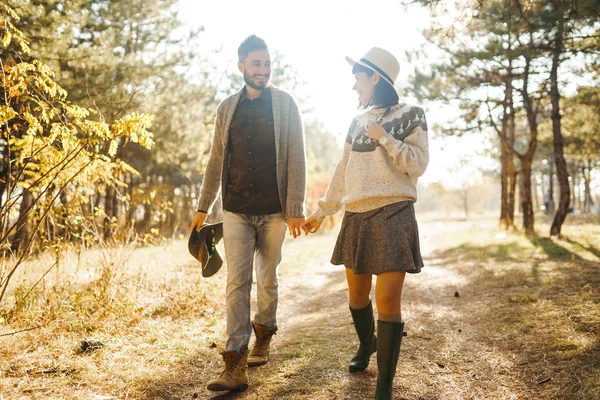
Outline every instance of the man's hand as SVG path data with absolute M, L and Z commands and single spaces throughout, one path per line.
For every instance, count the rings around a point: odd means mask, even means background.
M 366 135 L 372 139 L 378 140 L 385 136 L 387 132 L 385 130 L 381 125 L 375 122 L 370 122 L 367 126 L 367 128 Z
M 207 216 L 207 214 L 203 212 L 199 211 L 195 214 L 195 215 L 192 222 L 191 227 L 192 230 L 195 229 L 199 231 L 200 229 L 204 224 L 206 220 Z
M 303 223 L 304 225 L 305 219 L 302 217 L 289 217 L 286 221 L 289 229 L 289 233 L 295 238 L 301 235 L 301 230 Z
M 308 235 L 308 233 L 316 233 L 319 229 L 322 223 L 311 216 L 308 220 L 306 220 L 302 227 L 305 233 L 305 235 Z

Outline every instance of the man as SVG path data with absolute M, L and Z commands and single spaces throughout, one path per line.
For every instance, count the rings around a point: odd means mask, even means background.
M 224 242 L 228 271 L 226 298 L 227 322 L 227 338 L 225 350 L 222 354 L 226 369 L 207 385 L 209 390 L 245 390 L 248 385 L 247 366 L 257 366 L 268 362 L 270 341 L 277 330 L 276 314 L 278 298 L 278 285 L 277 268 L 280 263 L 287 222 L 291 236 L 299 237 L 304 219 L 304 204 L 306 185 L 306 161 L 302 120 L 298 107 L 290 95 L 270 84 L 271 64 L 268 48 L 263 40 L 252 34 L 238 48 L 238 67 L 244 78 L 244 88 L 226 99 L 218 106 L 212 147 L 195 216 L 192 223 L 192 229 L 201 229 L 220 188 L 222 189 Z M 254 258 L 256 263 L 258 309 L 252 323 L 250 319 L 250 297 Z M 256 336 L 255 344 L 249 355 L 248 346 L 253 328 Z

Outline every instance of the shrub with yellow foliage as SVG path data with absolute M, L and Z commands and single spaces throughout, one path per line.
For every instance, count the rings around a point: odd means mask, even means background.
M 72 240 L 87 244 L 102 240 L 95 226 L 95 221 L 102 216 L 99 208 L 91 200 L 91 193 L 102 187 L 122 187 L 127 185 L 118 178 L 124 173 L 137 173 L 131 166 L 115 157 L 120 146 L 133 142 L 149 150 L 153 144 L 153 136 L 149 130 L 154 117 L 148 114 L 133 113 L 108 124 L 99 112 L 79 106 L 67 100 L 67 93 L 54 79 L 54 72 L 39 60 L 23 61 L 23 57 L 29 54 L 28 42 L 14 24 L 19 18 L 15 10 L 0 2 L 0 22 L 2 87 L 0 109 L 1 184 L 5 186 L 4 195 L 0 200 L 0 247 L 4 261 L 0 267 L 0 303 L 5 294 L 11 278 L 28 255 L 52 246 L 61 246 Z

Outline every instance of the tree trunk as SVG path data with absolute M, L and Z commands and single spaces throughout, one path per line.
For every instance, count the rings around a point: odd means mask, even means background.
M 47 241 L 50 242 L 54 241 L 57 235 L 58 228 L 57 227 L 57 221 L 53 217 L 51 212 L 46 219 L 45 223 L 46 227 L 46 231 L 45 232 Z M 55 189 L 56 189 L 55 185 L 50 185 L 46 194 L 46 198 L 53 198 L 55 194 Z
M 6 181 L 7 177 L 5 176 L 0 175 L 0 206 L 1 208 L 4 204 L 4 200 L 3 198 L 6 188 Z
M 518 168 L 516 172 L 515 180 L 516 188 L 516 199 L 515 204 L 518 205 L 518 213 L 521 214 L 523 213 L 522 203 L 523 201 L 523 193 L 524 191 L 522 173 L 523 173 L 522 168 Z
M 150 229 L 152 222 L 152 208 L 150 204 L 146 202 L 143 206 L 144 210 L 144 215 L 141 224 L 140 231 L 144 233 L 147 233 Z
M 539 197 L 540 189 L 543 194 L 543 184 L 541 190 L 539 187 L 539 181 L 537 173 L 532 181 L 532 185 L 533 185 L 531 192 L 532 192 L 532 197 L 534 208 L 534 210 L 539 210 L 540 208 L 540 202 Z
M 105 215 L 104 220 L 104 231 L 103 235 L 105 241 L 111 238 L 113 234 L 112 223 L 112 218 L 114 215 L 113 206 L 114 208 L 114 202 L 113 200 L 116 196 L 114 188 L 110 187 L 107 187 L 104 202 Z
M 468 220 L 469 214 L 468 199 L 469 201 L 469 187 L 464 187 L 466 188 L 459 189 L 460 191 L 463 203 L 463 208 L 465 215 L 465 220 Z
M 528 234 L 532 234 L 534 231 L 534 212 L 532 198 L 532 186 L 531 182 L 532 168 L 532 158 L 524 157 L 522 161 L 522 195 L 521 204 L 523 215 L 523 229 Z
M 555 165 L 553 157 L 553 153 L 551 152 L 548 157 L 549 175 L 549 183 L 547 197 L 547 201 L 546 214 L 554 213 L 555 206 L 554 205 L 554 165 Z
M 562 226 L 566 218 L 569 209 L 570 201 L 570 191 L 566 161 L 564 155 L 564 142 L 561 130 L 560 101 L 560 95 L 558 87 L 558 69 L 562 52 L 564 21 L 561 19 L 558 24 L 553 45 L 553 55 L 551 72 L 550 77 L 550 90 L 552 109 L 551 113 L 554 151 L 554 159 L 556 167 L 558 181 L 560 190 L 559 203 L 549 234 L 553 236 L 560 235 Z
M 514 227 L 515 206 L 516 202 L 517 179 L 518 177 L 519 171 L 516 169 L 514 161 L 514 155 L 511 151 L 509 158 L 509 176 L 510 180 L 509 191 L 509 201 L 508 206 L 510 227 Z
M 168 220 L 167 228 L 167 232 L 166 236 L 174 237 L 175 233 L 176 233 L 177 229 L 181 222 L 181 208 L 182 210 L 181 204 L 180 197 L 175 194 L 175 190 L 171 190 L 171 197 L 172 211 L 167 213 L 167 222 Z
M 60 200 L 61 213 L 59 214 L 57 226 L 58 224 L 57 235 L 59 237 L 64 237 L 72 233 L 67 231 L 67 221 L 69 213 L 68 206 L 68 199 L 66 190 L 63 190 L 60 194 L 59 198 Z
M 587 160 L 587 169 L 584 163 L 584 172 L 583 176 L 584 180 L 584 212 L 589 213 L 593 204 L 591 193 L 591 180 L 592 164 L 592 160 Z
M 30 234 L 29 218 L 33 201 L 33 197 L 30 191 L 26 189 L 23 189 L 22 200 L 20 207 L 19 217 L 16 223 L 17 224 L 15 234 L 12 240 L 11 249 L 16 253 L 26 248 L 31 239 Z
M 192 220 L 195 213 L 195 209 L 196 205 L 192 197 L 192 193 L 194 189 L 193 185 L 189 186 L 184 186 L 182 194 L 183 198 L 182 219 L 184 222 L 184 226 L 188 226 Z
M 133 197 L 134 181 L 133 174 L 129 173 L 127 183 L 128 184 L 127 189 L 128 200 L 129 202 L 126 215 L 127 226 L 130 227 L 135 224 L 135 207 L 133 204 Z
M 522 94 L 524 106 L 527 117 L 530 137 L 527 151 L 521 159 L 522 179 L 522 192 L 521 204 L 523 215 L 523 228 L 526 234 L 534 234 L 534 212 L 532 200 L 532 186 L 531 181 L 533 160 L 537 146 L 538 125 L 537 120 L 537 107 L 534 109 L 528 90 L 528 82 L 531 60 L 527 56 L 523 77 L 523 87 Z M 533 42 L 532 34 L 529 41 Z M 537 189 L 535 197 L 537 201 Z
M 546 206 L 545 201 L 547 192 L 545 186 L 545 175 L 542 171 L 542 173 L 540 173 L 540 179 L 541 185 L 540 189 L 541 193 L 541 197 L 542 203 L 540 204 L 545 206 L 544 207 Z
M 120 226 L 119 225 L 119 209 L 120 211 L 119 202 L 119 198 L 118 194 L 116 190 L 113 191 L 112 202 L 112 217 L 111 217 L 114 222 L 116 227 Z M 113 234 L 115 233 L 115 229 L 113 226 Z
M 9 181 L 10 183 L 9 168 L 8 162 L 10 155 L 9 147 L 4 140 L 3 145 L 4 148 L 2 153 L 2 157 L 0 161 L 0 208 L 4 207 L 5 203 L 9 201 L 8 197 L 9 193 L 7 191 Z M 4 236 L 6 225 L 8 225 L 8 216 L 0 219 L 0 236 Z M 6 192 L 7 199 L 5 201 L 3 198 Z
M 501 165 L 501 204 L 500 225 L 505 228 L 509 228 L 508 207 L 508 154 L 507 146 L 505 142 L 501 140 L 501 159 L 500 157 Z
M 580 172 L 576 170 L 575 174 L 577 174 L 576 183 L 576 188 L 574 191 L 575 193 L 573 201 L 571 204 L 571 209 L 574 210 L 582 210 L 583 208 L 583 198 L 581 182 L 582 180 L 580 176 Z
M 510 178 L 511 174 L 510 171 L 509 160 L 512 156 L 509 150 L 509 147 L 505 140 L 501 140 L 500 146 L 501 150 L 501 203 L 500 226 L 506 229 L 511 227 L 512 225 L 509 208 L 510 208 Z M 508 118 L 507 117 L 507 107 L 508 109 L 506 98 L 503 107 L 503 115 L 501 127 L 501 139 L 507 137 Z
M 572 185 L 573 187 L 573 204 L 572 202 L 573 209 L 575 209 L 583 211 L 584 194 L 583 193 L 583 176 L 585 173 L 585 168 L 583 162 L 579 161 L 575 169 L 574 173 L 571 173 L 573 177 Z
M 515 162 L 514 144 L 515 132 L 515 116 L 513 100 L 513 91 L 512 60 L 509 60 L 509 66 L 507 72 L 507 77 L 505 95 L 505 99 L 507 103 L 508 111 L 508 116 L 505 112 L 504 117 L 508 117 L 507 126 L 507 135 L 504 137 L 508 139 L 507 148 L 507 176 L 508 180 L 507 227 L 514 227 L 515 202 L 516 192 L 516 181 L 518 172 L 516 171 Z

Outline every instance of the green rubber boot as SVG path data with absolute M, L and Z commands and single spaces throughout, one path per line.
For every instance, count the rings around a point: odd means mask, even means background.
M 377 351 L 377 339 L 375 335 L 375 329 L 372 303 L 369 303 L 366 307 L 357 310 L 350 308 L 351 313 L 355 328 L 359 338 L 360 342 L 359 348 L 354 358 L 350 361 L 349 372 L 354 373 L 363 371 L 368 367 L 371 355 Z
M 377 353 L 378 375 L 375 396 L 375 400 L 392 400 L 393 380 L 395 373 L 401 345 L 402 337 L 405 336 L 404 329 L 404 322 L 389 322 L 378 320 L 378 324 L 377 331 L 379 336 L 377 344 Z

